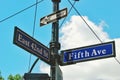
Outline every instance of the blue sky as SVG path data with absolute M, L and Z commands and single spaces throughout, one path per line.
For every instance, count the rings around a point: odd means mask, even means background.
M 13 44 L 14 28 L 16 26 L 17 26 L 22 30 L 31 36 L 32 36 L 33 30 L 33 25 L 35 9 L 35 6 L 31 8 L 9 19 L 0 23 L 0 51 L 1 49 L 0 56 L 0 70 L 5 78 L 10 74 L 14 74 L 13 75 L 18 73 L 23 75 L 24 73 L 28 72 L 28 66 L 30 53 Z M 119 7 L 120 0 L 80 0 L 78 3 L 77 1 L 75 6 L 77 9 L 82 15 L 82 16 L 86 16 L 88 17 L 90 21 L 94 22 L 94 24 L 99 25 L 101 21 L 104 21 L 106 25 L 102 28 L 105 28 L 102 30 L 108 34 L 110 39 L 116 39 L 120 38 L 119 27 L 120 26 L 119 22 L 120 16 L 119 17 L 120 12 Z M 35 28 L 35 31 L 34 38 L 42 43 L 47 46 L 48 46 L 49 43 L 51 39 L 51 24 L 46 25 L 42 27 L 39 26 L 40 22 L 40 18 L 41 18 L 52 13 L 52 8 L 53 8 L 51 0 L 42 0 L 44 1 L 38 4 Z M 24 0 L 26 1 L 18 0 L 19 1 L 13 0 L 1 0 L 0 3 L 0 21 L 9 16 L 31 5 L 35 3 L 37 1 L 35 0 Z M 69 10 L 71 6 L 68 2 L 67 0 L 61 0 L 60 7 L 60 9 L 66 8 L 67 6 L 68 10 Z M 70 14 L 68 14 L 67 19 L 64 24 L 69 21 L 73 15 L 78 15 L 75 11 L 73 8 Z M 41 61 L 39 61 L 35 67 L 33 71 L 34 72 L 40 72 L 40 67 Z M 36 57 L 32 55 L 31 64 L 33 63 L 36 58 Z M 61 23 L 63 19 L 59 21 Z M 120 57 L 118 57 L 119 59 L 120 61 Z M 73 0 L 70 1 L 73 2 Z

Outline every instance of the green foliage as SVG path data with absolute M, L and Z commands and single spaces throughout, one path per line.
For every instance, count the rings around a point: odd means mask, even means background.
M 22 80 L 22 76 L 19 74 L 17 74 L 14 76 L 10 74 L 8 77 L 8 80 Z
M 22 76 L 19 74 L 14 75 L 14 76 L 11 74 L 9 75 L 7 80 L 22 80 Z M 4 79 L 1 74 L 1 71 L 0 73 L 0 80 L 4 80 Z
M 11 74 L 8 76 L 8 80 L 14 80 L 14 78 Z
M 0 80 L 4 80 L 4 79 L 1 74 L 1 71 L 0 73 Z
M 14 80 L 22 80 L 22 79 L 21 75 L 17 74 L 14 76 Z
M 0 80 L 4 80 L 4 78 L 0 76 Z

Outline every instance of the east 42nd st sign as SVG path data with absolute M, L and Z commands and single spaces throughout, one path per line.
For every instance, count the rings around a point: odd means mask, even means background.
M 30 36 L 21 30 L 19 28 L 15 27 L 14 40 L 14 44 L 15 44 L 24 49 L 38 57 L 42 60 L 49 64 L 50 64 L 50 53 L 49 48 L 48 48 L 41 43 L 34 39 Z

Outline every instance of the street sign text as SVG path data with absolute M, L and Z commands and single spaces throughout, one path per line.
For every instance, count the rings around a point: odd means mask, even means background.
M 80 48 L 75 49 L 67 50 L 62 51 L 62 58 L 63 64 L 73 63 L 85 61 L 98 59 L 110 57 L 114 57 L 115 55 L 115 48 L 114 50 L 115 46 L 115 43 L 113 42 L 107 42 L 109 43 L 105 43 L 94 45 L 81 48 Z
M 15 27 L 14 41 L 14 45 L 15 44 L 22 48 L 35 55 L 47 63 L 49 63 L 50 59 L 50 53 L 48 48 L 41 43 L 34 39 L 30 36 L 21 30 L 19 28 Z
M 42 26 L 47 24 L 58 20 L 67 16 L 67 8 L 60 10 L 54 13 L 44 17 L 40 19 L 40 26 Z

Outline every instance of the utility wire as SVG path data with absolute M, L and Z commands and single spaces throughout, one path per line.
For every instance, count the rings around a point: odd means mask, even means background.
M 115 60 L 120 64 L 120 62 L 115 56 Z
M 72 10 L 74 5 L 75 5 L 76 1 L 73 1 L 75 2 L 71 5 L 73 5 L 68 12 L 68 16 Z M 60 29 L 67 18 L 66 16 L 60 25 L 59 27 Z
M 39 5 L 36 4 L 35 11 L 34 20 L 33 28 L 33 32 L 32 36 L 34 37 L 35 29 L 36 20 L 37 10 L 37 6 Z M 36 3 L 39 3 L 38 2 L 38 0 L 36 0 Z
M 34 4 L 27 7 L 22 10 L 21 10 L 17 12 L 12 15 L 9 16 L 1 20 L 0 19 L 0 23 L 1 23 L 17 15 L 21 13 L 34 6 L 42 2 L 44 0 L 41 0 L 36 3 L 34 3 Z
M 102 43 L 102 41 L 95 32 L 86 21 L 81 15 L 78 10 L 74 7 L 74 4 L 73 6 L 70 0 L 67 1 L 71 4 L 71 7 L 72 5 L 74 9 L 81 18 L 85 23 L 88 27 L 93 33 L 100 42 Z
M 35 28 L 36 20 L 37 10 L 37 6 L 39 5 L 36 4 L 35 9 L 34 21 L 33 26 L 33 31 L 32 36 L 34 39 Z M 28 71 L 31 72 L 33 68 L 39 59 L 38 57 L 31 68 L 30 70 L 31 61 L 31 57 L 32 55 L 30 53 L 29 60 Z M 39 3 L 38 2 L 38 0 L 36 0 L 36 3 Z
M 71 2 L 70 0 L 68 0 L 68 1 L 77 13 L 85 23 L 88 27 L 93 33 L 100 42 L 103 43 L 103 42 L 99 37 L 90 26 L 86 21 L 81 15 L 79 12 L 74 6 Z M 116 63 L 120 64 L 120 62 L 115 56 L 114 59 L 118 62 Z

